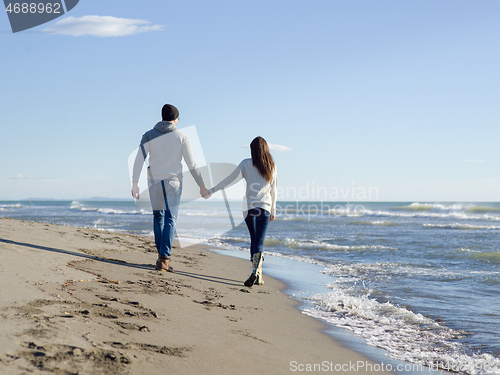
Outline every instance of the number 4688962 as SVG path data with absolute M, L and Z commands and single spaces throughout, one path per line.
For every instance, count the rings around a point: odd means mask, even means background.
M 15 14 L 24 13 L 24 14 L 31 13 L 57 13 L 57 14 L 61 13 L 61 3 L 52 3 L 54 4 L 48 3 L 47 4 L 41 3 L 8 3 L 6 10 L 9 13 L 17 13 Z

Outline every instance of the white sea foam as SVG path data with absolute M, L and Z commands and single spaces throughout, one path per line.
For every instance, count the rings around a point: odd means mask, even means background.
M 354 220 L 347 223 L 350 225 L 366 225 L 385 226 L 399 226 L 400 224 L 389 221 L 384 220 L 364 221 Z
M 494 207 L 490 207 L 476 206 L 468 204 L 459 204 L 421 203 L 416 202 L 406 206 L 401 206 L 388 209 L 379 210 L 367 208 L 362 204 L 355 205 L 351 204 L 343 208 L 335 208 L 328 209 L 305 206 L 307 208 L 296 209 L 284 208 L 278 218 L 285 220 L 292 220 L 295 218 L 305 218 L 308 220 L 317 220 L 332 217 L 348 217 L 352 218 L 371 217 L 412 218 L 455 219 L 466 220 L 470 219 L 475 220 L 485 220 L 500 221 L 500 208 Z M 372 225 L 376 225 L 377 221 L 371 221 Z M 379 225 L 391 225 L 383 223 Z
M 142 209 L 140 210 L 129 210 L 131 211 L 113 209 L 109 208 L 99 208 L 98 207 L 97 212 L 105 214 L 114 215 L 118 214 L 129 215 L 143 215 L 148 214 L 150 213 Z
M 387 280 L 395 277 L 416 278 L 414 277 L 437 280 L 454 280 L 467 278 L 469 275 L 463 272 L 457 272 L 443 268 L 415 266 L 394 262 L 366 263 L 348 263 L 341 262 L 334 264 L 330 263 L 326 265 L 322 273 L 334 276 L 338 285 L 343 284 L 352 286 L 354 284 L 363 285 L 366 276 L 372 281 L 379 279 Z
M 199 244 L 218 247 L 216 246 L 221 244 L 219 243 L 216 245 L 212 239 L 205 237 L 189 235 L 181 235 L 177 237 L 179 241 L 183 243 L 194 244 Z
M 109 228 L 109 223 L 104 220 L 100 219 L 99 219 L 94 222 L 94 224 L 93 229 L 100 230 L 104 230 L 108 231 L 108 227 L 110 232 L 115 232 L 116 230 L 112 228 Z
M 389 302 L 379 302 L 368 294 L 360 295 L 352 295 L 340 288 L 335 283 L 329 286 L 333 290 L 326 294 L 319 294 L 311 297 L 316 307 L 304 310 L 305 314 L 324 320 L 336 326 L 352 331 L 355 335 L 365 338 L 368 345 L 385 349 L 393 358 L 413 363 L 428 365 L 442 369 L 448 364 L 459 364 L 468 363 L 470 367 L 461 371 L 468 374 L 487 373 L 481 370 L 486 360 L 492 370 L 491 374 L 500 374 L 500 361 L 487 354 L 479 356 L 471 356 L 467 355 L 461 343 L 456 340 L 463 337 L 466 333 L 451 329 L 439 323 L 432 319 L 393 304 Z
M 314 264 L 316 264 L 321 266 L 325 266 L 328 264 L 326 263 L 307 256 L 295 255 L 291 254 L 287 254 L 276 252 L 270 252 L 264 251 L 264 254 L 267 254 L 278 257 L 297 261 L 305 263 Z
M 73 205 L 69 208 L 72 210 L 76 210 L 84 212 L 96 212 L 100 210 L 97 208 L 86 207 L 83 205 Z
M 365 275 L 387 277 L 388 268 L 394 273 L 413 275 L 451 278 L 461 276 L 450 270 L 408 266 L 396 263 L 364 264 L 343 263 L 331 264 L 305 256 L 265 251 L 270 255 L 312 264 L 316 264 L 326 267 L 323 272 L 336 277 L 335 281 L 325 287 L 332 289 L 329 293 L 316 295 L 310 298 L 315 307 L 304 310 L 305 314 L 324 320 L 338 327 L 350 330 L 356 335 L 365 339 L 368 345 L 385 349 L 392 358 L 412 363 L 425 365 L 435 369 L 446 370 L 473 375 L 500 374 L 500 360 L 488 354 L 472 355 L 466 353 L 466 349 L 459 340 L 468 334 L 465 332 L 452 329 L 433 319 L 390 302 L 380 302 L 371 296 L 371 291 L 365 287 L 359 275 Z
M 304 217 L 286 216 L 282 216 L 284 217 L 276 217 L 275 221 L 301 221 L 299 222 L 309 221 L 311 221 Z
M 127 211 L 114 209 L 108 208 L 99 208 L 98 207 L 97 212 L 105 214 L 115 215 L 116 214 L 136 214 L 140 212 L 140 211 L 135 210 L 133 211 Z
M 5 205 L 0 205 L 1 210 L 2 209 L 17 208 L 23 208 L 24 206 L 19 203 L 15 204 Z
M 266 238 L 265 242 L 265 246 L 276 247 L 282 246 L 286 247 L 290 249 L 311 249 L 327 251 L 351 251 L 374 250 L 397 250 L 397 248 L 393 248 L 384 246 L 376 245 L 353 246 L 345 245 L 341 245 L 328 243 L 320 240 L 299 240 L 291 238 L 281 239 L 270 238 Z
M 464 211 L 464 205 L 456 203 L 451 205 L 446 205 L 439 203 L 429 204 L 431 203 L 420 203 L 416 202 L 406 206 L 402 206 L 394 208 L 401 210 L 420 211 L 433 211 L 437 212 L 441 211 L 445 212 L 458 211 Z
M 81 210 L 84 206 L 78 202 L 77 201 L 73 201 L 70 206 L 70 209 L 73 210 Z
M 428 204 L 430 203 L 413 203 L 407 206 L 400 206 L 393 209 L 397 211 L 409 211 L 413 213 L 404 213 L 400 212 L 394 216 L 409 217 L 419 217 L 442 218 L 454 218 L 480 220 L 500 220 L 500 216 L 496 215 L 488 215 L 485 213 L 500 213 L 500 207 L 476 206 L 471 204 L 457 203 L 447 205 L 440 203 Z M 385 214 L 391 214 L 389 211 Z
M 399 224 L 388 221 L 382 220 L 378 220 L 371 222 L 372 225 L 385 226 L 398 226 Z
M 363 212 L 363 216 L 374 217 L 384 217 L 407 218 L 422 218 L 445 219 L 475 220 L 483 220 L 500 221 L 500 216 L 492 215 L 471 215 L 463 211 L 447 211 L 439 212 L 427 211 L 423 211 L 409 212 L 409 213 L 394 211 L 395 212 L 387 211 L 373 211 L 366 208 Z
M 228 241 L 231 243 L 235 243 L 233 242 L 240 243 L 245 243 L 250 242 L 250 241 L 249 237 L 232 237 L 220 236 L 214 239 L 215 240 L 224 241 Z M 270 239 L 268 238 L 266 238 L 266 241 Z
M 146 210 L 142 209 L 136 210 L 124 210 L 102 207 L 89 207 L 83 204 L 73 200 L 69 209 L 84 212 L 95 212 L 103 214 L 116 215 L 114 214 L 131 215 L 139 215 L 150 214 L 150 212 Z
M 479 250 L 475 250 L 467 248 L 460 248 L 460 251 L 472 253 L 478 253 L 481 251 Z

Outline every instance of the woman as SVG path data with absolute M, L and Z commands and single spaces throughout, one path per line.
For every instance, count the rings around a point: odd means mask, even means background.
M 265 236 L 269 222 L 274 220 L 276 208 L 276 200 L 277 178 L 276 167 L 267 143 L 262 137 L 257 137 L 250 143 L 251 155 L 251 159 L 244 159 L 235 170 L 232 174 L 211 189 L 211 193 L 214 193 L 225 188 L 229 185 L 237 182 L 243 177 L 246 181 L 246 210 L 244 210 L 245 221 L 249 231 L 251 240 L 251 244 L 250 248 L 253 265 L 253 269 L 249 278 L 245 281 L 244 286 L 251 287 L 254 283 L 261 286 L 264 282 L 262 276 L 263 250 Z

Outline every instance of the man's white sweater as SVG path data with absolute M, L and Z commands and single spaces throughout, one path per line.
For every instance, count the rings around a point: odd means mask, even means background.
M 158 182 L 162 180 L 177 180 L 182 181 L 182 157 L 199 187 L 204 183 L 193 156 L 190 140 L 186 134 L 176 128 L 175 124 L 161 120 L 154 128 L 143 135 L 139 149 L 134 164 L 132 182 L 137 184 L 146 157 L 149 155 L 149 169 L 148 178 L 150 182 Z

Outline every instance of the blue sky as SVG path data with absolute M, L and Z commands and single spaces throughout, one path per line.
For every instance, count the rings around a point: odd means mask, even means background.
M 355 190 L 357 198 L 386 201 L 500 201 L 500 187 L 498 143 L 500 138 L 500 1 L 417 0 L 209 1 L 155 1 L 83 0 L 65 16 L 30 30 L 12 34 L 6 12 L 0 13 L 1 70 L 0 113 L 2 144 L 0 151 L 0 199 L 47 198 L 76 199 L 95 197 L 130 198 L 127 158 L 140 142 L 141 135 L 159 121 L 162 104 L 171 102 L 180 109 L 179 128 L 195 125 L 207 162 L 237 163 L 250 154 L 246 147 L 257 134 L 270 142 L 290 149 L 275 153 L 283 199 L 293 199 L 301 187 L 312 200 L 316 188 L 343 202 L 342 195 Z

